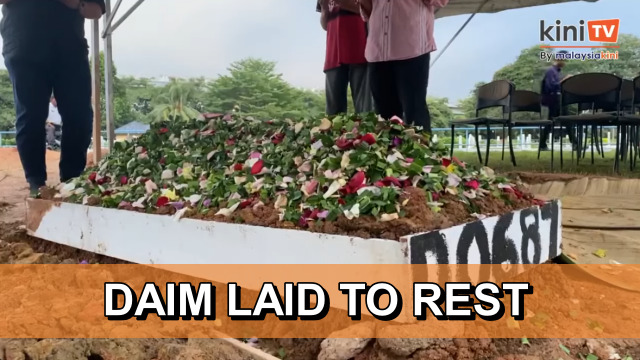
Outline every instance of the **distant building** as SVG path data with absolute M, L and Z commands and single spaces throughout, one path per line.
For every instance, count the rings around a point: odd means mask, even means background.
M 150 82 L 153 86 L 161 87 L 165 86 L 169 84 L 171 80 L 171 78 L 167 76 L 162 76 L 158 78 L 152 78 Z
M 139 136 L 144 133 L 150 129 L 150 125 L 137 121 L 133 121 L 121 127 L 120 127 L 115 130 L 116 137 L 116 141 L 122 141 L 128 138 L 134 138 Z
M 454 118 L 458 119 L 459 118 L 464 118 L 465 116 L 465 114 L 461 107 L 457 105 L 453 105 L 449 104 L 447 105 L 452 112 L 454 116 Z

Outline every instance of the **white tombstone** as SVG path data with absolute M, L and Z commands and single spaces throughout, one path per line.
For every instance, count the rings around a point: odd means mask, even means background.
M 531 146 L 532 138 L 530 134 L 526 136 L 526 149 L 529 150 L 531 149 Z
M 438 142 L 438 138 L 437 134 L 434 134 L 432 139 L 434 143 L 437 143 Z
M 459 149 L 462 149 L 463 147 L 463 139 L 461 135 L 458 135 L 458 145 Z
M 607 132 L 607 145 L 610 146 L 611 144 L 611 132 Z
M 478 135 L 478 144 L 482 144 L 482 136 L 480 135 Z

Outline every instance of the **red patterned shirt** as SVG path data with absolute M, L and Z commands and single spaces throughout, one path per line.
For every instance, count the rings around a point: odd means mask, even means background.
M 326 54 L 324 70 L 330 70 L 344 64 L 361 64 L 366 63 L 365 52 L 367 37 L 367 33 L 366 24 L 363 20 L 360 15 L 340 8 L 334 1 L 329 1 L 329 11 L 327 17 L 327 33 Z M 320 10 L 319 3 L 316 10 Z

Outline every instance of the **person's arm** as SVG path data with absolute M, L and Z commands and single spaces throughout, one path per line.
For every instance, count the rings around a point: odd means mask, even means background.
M 321 14 L 320 22 L 322 27 L 326 32 L 327 28 L 328 16 L 329 11 L 328 6 L 328 1 L 326 0 L 320 0 L 318 3 L 318 8 Z
M 321 26 L 326 32 L 327 28 L 327 12 L 323 10 L 321 13 L 320 24 L 321 22 Z
M 79 10 L 81 15 L 85 18 L 94 20 L 96 19 L 100 19 L 105 12 L 105 6 L 103 1 L 95 2 L 85 1 L 81 1 L 81 5 Z
M 104 0 L 58 0 L 71 9 L 77 9 L 84 18 L 93 20 L 98 19 L 105 13 L 106 8 Z
M 358 14 L 360 13 L 360 7 L 358 3 L 361 3 L 361 1 L 353 0 L 334 0 L 335 3 L 342 9 L 350 11 L 355 13 Z

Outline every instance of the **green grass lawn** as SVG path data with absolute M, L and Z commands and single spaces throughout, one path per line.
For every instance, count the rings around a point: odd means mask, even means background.
M 515 168 L 510 161 L 508 149 L 505 152 L 505 159 L 503 162 L 501 152 L 497 151 L 491 151 L 489 159 L 489 166 L 498 172 L 503 173 L 516 171 L 531 172 L 553 173 L 576 174 L 608 176 L 620 176 L 631 178 L 640 177 L 640 164 L 633 172 L 629 170 L 629 162 L 622 163 L 619 175 L 613 171 L 614 159 L 614 152 L 605 152 L 604 160 L 600 154 L 594 153 L 594 164 L 591 164 L 591 154 L 589 150 L 585 158 L 580 160 L 579 166 L 575 160 L 571 161 L 571 151 L 565 150 L 563 154 L 564 158 L 564 165 L 562 169 L 560 167 L 560 153 L 556 150 L 554 154 L 554 167 L 552 171 L 551 166 L 551 151 L 542 152 L 539 161 L 537 157 L 537 151 L 519 151 L 515 152 L 517 165 Z M 475 152 L 454 151 L 454 156 L 472 165 L 479 166 L 479 161 Z M 483 150 L 483 162 L 484 160 L 484 148 Z

